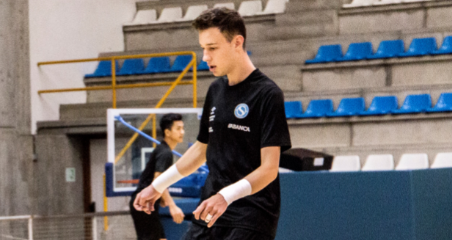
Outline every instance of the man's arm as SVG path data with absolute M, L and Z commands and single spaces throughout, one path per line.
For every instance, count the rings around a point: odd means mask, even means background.
M 244 178 L 251 184 L 252 190 L 252 194 L 258 192 L 264 188 L 272 182 L 277 178 L 279 169 L 280 154 L 280 147 L 266 147 L 261 149 L 261 166 Z
M 153 183 L 144 189 L 137 195 L 133 205 L 137 211 L 143 211 L 149 214 L 154 210 L 154 204 L 156 200 L 160 198 L 164 190 L 184 176 L 187 176 L 197 170 L 206 160 L 206 154 L 207 144 L 202 143 L 198 141 L 192 145 L 182 157 L 169 169 L 163 173 L 159 177 L 155 179 Z M 161 192 L 158 191 L 159 188 Z
M 219 192 L 222 192 L 227 188 L 225 196 L 219 193 L 202 202 L 198 208 L 193 212 L 195 217 L 197 220 L 201 219 L 205 221 L 208 214 L 212 217 L 207 226 L 211 227 L 220 216 L 225 212 L 228 205 L 239 198 L 258 192 L 275 180 L 278 175 L 280 155 L 280 147 L 278 146 L 266 147 L 261 149 L 261 165 L 243 179 L 249 183 L 247 183 L 242 180 L 223 189 Z M 249 184 L 251 189 L 247 190 L 247 184 Z M 239 184 L 237 187 L 233 185 Z M 241 182 L 245 185 L 240 184 Z
M 207 144 L 202 143 L 198 141 L 196 141 L 187 151 L 176 163 L 176 166 L 178 170 L 183 176 L 187 176 L 194 172 L 202 165 L 206 162 L 206 156 Z
M 177 206 L 169 193 L 168 189 L 166 189 L 162 194 L 161 199 L 162 197 L 162 202 L 167 206 L 169 207 L 169 210 L 174 222 L 178 223 L 179 225 L 184 219 L 185 215 L 184 215 L 182 210 Z M 155 172 L 154 177 L 154 179 L 161 175 L 161 172 Z

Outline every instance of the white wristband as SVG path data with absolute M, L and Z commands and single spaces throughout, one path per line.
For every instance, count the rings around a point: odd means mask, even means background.
M 219 194 L 221 194 L 227 202 L 228 204 L 229 205 L 236 200 L 245 197 L 252 194 L 252 189 L 251 184 L 245 179 L 243 179 L 239 181 L 226 187 L 219 191 Z
M 175 183 L 184 177 L 184 176 L 180 174 L 175 164 L 174 164 L 154 180 L 151 185 L 160 193 L 161 193 L 171 185 Z

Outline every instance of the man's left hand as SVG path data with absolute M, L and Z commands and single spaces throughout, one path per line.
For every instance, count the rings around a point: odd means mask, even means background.
M 184 219 L 185 215 L 184 215 L 182 210 L 178 207 L 175 205 L 171 206 L 169 206 L 169 210 L 174 222 L 178 224 L 182 223 Z
M 226 211 L 228 204 L 222 195 L 217 193 L 217 194 L 202 202 L 194 212 L 193 212 L 195 219 L 199 220 L 200 219 L 207 222 L 208 223 L 207 227 L 212 227 L 212 226 L 221 215 Z

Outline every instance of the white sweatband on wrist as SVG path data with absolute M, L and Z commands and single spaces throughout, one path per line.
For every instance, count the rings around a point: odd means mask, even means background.
M 243 179 L 239 181 L 226 187 L 219 191 L 219 194 L 221 194 L 227 202 L 228 204 L 229 205 L 236 200 L 245 197 L 252 194 L 252 189 L 251 184 L 245 179 Z
M 160 193 L 161 193 L 165 190 L 171 185 L 175 183 L 184 177 L 185 176 L 181 175 L 177 168 L 175 164 L 174 164 L 154 180 L 151 185 Z

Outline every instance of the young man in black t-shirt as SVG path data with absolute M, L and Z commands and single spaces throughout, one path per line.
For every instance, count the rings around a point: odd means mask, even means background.
M 160 121 L 160 127 L 163 133 L 164 138 L 160 145 L 157 146 L 152 153 L 146 167 L 142 173 L 136 190 L 132 195 L 130 203 L 130 209 L 137 235 L 137 240 L 157 240 L 166 239 L 163 227 L 160 221 L 158 213 L 159 205 L 168 206 L 174 222 L 180 223 L 184 220 L 184 215 L 181 209 L 177 207 L 167 190 L 164 191 L 162 197 L 163 201 L 156 201 L 154 205 L 156 212 L 151 215 L 138 211 L 133 207 L 133 203 L 137 194 L 152 183 L 152 181 L 173 164 L 173 156 L 172 151 L 177 145 L 179 143 L 183 141 L 184 131 L 182 117 L 180 114 L 165 114 Z
M 278 171 L 280 153 L 291 147 L 287 123 L 285 118 L 283 93 L 275 83 L 254 67 L 245 49 L 246 30 L 243 20 L 236 11 L 222 8 L 206 10 L 192 23 L 198 31 L 200 44 L 203 49 L 203 60 L 207 62 L 212 73 L 219 78 L 211 84 L 206 97 L 197 141 L 176 164 L 171 167 L 138 195 L 134 205 L 136 209 L 150 214 L 154 209 L 152 204 L 158 199 L 165 188 L 179 179 L 193 172 L 206 161 L 210 171 L 203 190 L 199 206 L 194 212 L 195 219 L 184 239 L 199 239 L 262 240 L 275 238 L 280 208 L 280 193 Z

